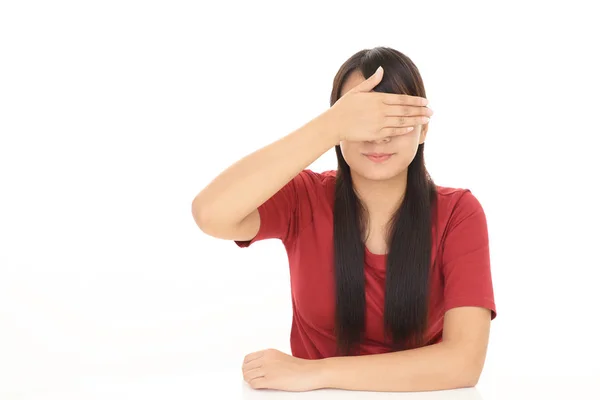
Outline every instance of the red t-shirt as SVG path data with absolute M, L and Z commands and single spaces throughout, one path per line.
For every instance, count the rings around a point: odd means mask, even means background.
M 333 260 L 333 208 L 336 170 L 319 173 L 306 168 L 257 209 L 261 219 L 259 232 L 251 241 L 234 241 L 240 247 L 246 247 L 257 241 L 273 238 L 281 239 L 286 249 L 289 261 L 293 315 L 290 338 L 292 355 L 306 359 L 317 359 L 334 356 L 336 348 L 335 326 L 335 297 L 334 264 L 324 260 Z M 453 307 L 466 306 L 479 306 L 492 310 L 491 319 L 497 317 L 491 276 L 487 224 L 482 206 L 470 190 L 437 186 L 438 202 L 438 228 L 432 246 L 432 273 L 428 329 L 426 335 L 426 346 L 442 341 L 443 319 L 444 313 Z M 360 355 L 381 353 L 393 351 L 384 337 L 383 321 L 386 268 L 386 255 L 373 254 L 365 247 L 365 283 L 366 305 L 365 337 L 358 349 Z M 433 263 L 436 254 L 441 262 Z

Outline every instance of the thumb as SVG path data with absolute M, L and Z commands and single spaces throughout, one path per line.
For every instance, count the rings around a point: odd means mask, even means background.
M 353 91 L 362 92 L 368 92 L 370 91 L 381 82 L 383 75 L 383 69 L 380 65 L 375 72 L 375 73 L 355 87 Z

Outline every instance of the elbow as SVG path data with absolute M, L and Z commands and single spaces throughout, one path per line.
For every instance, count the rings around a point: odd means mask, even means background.
M 465 380 L 462 387 L 468 388 L 469 387 L 474 387 L 478 384 L 479 380 L 479 375 L 472 375 Z
M 463 373 L 458 377 L 457 382 L 457 388 L 462 388 L 475 387 L 478 383 L 481 375 L 482 369 L 479 365 L 475 365 L 470 368 L 465 369 Z
M 206 233 L 209 228 L 207 228 L 209 225 L 209 217 L 210 213 L 207 207 L 203 205 L 198 202 L 197 197 L 192 201 L 191 210 L 194 221 L 200 230 Z
M 477 363 L 474 367 L 472 374 L 470 375 L 470 379 L 468 382 L 471 387 L 473 387 L 477 385 L 479 381 L 482 372 L 483 366 L 479 363 Z
M 460 347 L 456 349 L 454 361 L 450 372 L 451 380 L 456 388 L 466 388 L 476 386 L 479 382 L 483 369 L 485 363 L 486 355 L 485 351 L 473 351 L 472 347 Z
M 449 379 L 446 382 L 444 386 L 448 389 L 454 389 L 469 388 L 474 387 L 478 384 L 479 376 L 475 374 L 470 374 L 464 373 L 463 375 Z
M 464 388 L 473 387 L 478 384 L 483 368 L 483 364 L 478 360 L 460 355 L 452 365 L 446 376 L 447 380 L 447 385 L 453 388 Z
M 217 238 L 229 240 L 236 240 L 240 235 L 239 231 L 241 222 L 239 223 L 232 223 L 230 214 L 226 219 L 224 216 L 225 211 L 217 205 L 202 203 L 197 200 L 194 200 L 191 207 L 192 215 L 196 224 L 201 231 L 207 235 Z M 246 235 L 243 232 L 241 235 Z

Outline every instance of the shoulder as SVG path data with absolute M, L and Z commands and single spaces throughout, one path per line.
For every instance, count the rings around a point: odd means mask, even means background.
M 301 179 L 308 179 L 315 183 L 320 184 L 325 184 L 331 181 L 332 179 L 335 180 L 336 172 L 335 170 L 327 170 L 322 172 L 318 172 L 313 170 L 309 168 L 305 168 L 299 173 L 297 177 L 301 177 Z
M 320 190 L 320 189 L 327 190 L 331 187 L 335 186 L 336 172 L 335 170 L 327 170 L 322 172 L 318 172 L 308 168 L 306 168 L 299 173 L 299 174 L 291 180 L 296 182 L 296 184 L 306 186 L 304 187 Z
M 295 188 L 297 205 L 306 213 L 312 215 L 332 212 L 335 194 L 336 170 L 327 170 L 322 172 L 318 172 L 306 167 L 297 176 L 292 179 L 292 184 Z
M 480 207 L 481 205 L 478 199 L 474 194 L 471 189 L 468 188 L 452 187 L 436 185 L 436 189 L 438 200 L 441 204 L 452 208 L 457 207 L 465 208 Z
M 307 213 L 312 213 L 324 204 L 328 204 L 328 209 L 334 194 L 335 182 L 335 171 L 329 170 L 322 172 L 315 171 L 309 168 L 305 168 L 293 178 L 287 185 L 289 194 L 293 196 L 291 200 L 295 202 L 302 208 L 305 208 Z
M 442 224 L 442 226 L 455 224 L 468 217 L 474 214 L 480 213 L 485 217 L 483 206 L 475 194 L 468 188 L 442 186 L 436 185 L 437 197 L 438 222 Z

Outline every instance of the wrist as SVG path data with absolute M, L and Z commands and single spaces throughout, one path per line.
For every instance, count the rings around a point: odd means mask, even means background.
M 327 358 L 320 359 L 310 360 L 310 367 L 312 370 L 315 377 L 315 381 L 316 383 L 317 389 L 325 388 L 329 388 L 330 386 L 329 374 L 330 374 L 329 368 L 330 364 L 327 360 Z
M 316 125 L 323 136 L 330 146 L 333 147 L 339 144 L 342 139 L 337 129 L 337 124 L 336 124 L 333 116 L 326 111 L 315 118 L 313 121 Z

